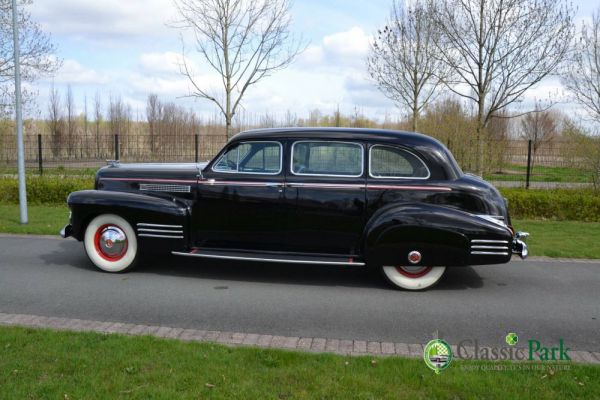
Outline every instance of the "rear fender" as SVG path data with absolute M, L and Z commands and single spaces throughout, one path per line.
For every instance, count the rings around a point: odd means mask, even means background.
M 127 220 L 137 232 L 137 223 L 164 225 L 179 225 L 183 227 L 184 239 L 167 239 L 173 248 L 182 248 L 189 236 L 189 205 L 177 199 L 169 199 L 142 194 L 123 192 L 117 192 L 98 190 L 86 190 L 71 193 L 68 197 L 67 202 L 71 211 L 72 236 L 79 240 L 83 240 L 87 225 L 95 216 L 107 213 L 119 215 Z M 147 238 L 153 240 L 159 240 L 155 238 Z
M 501 240 L 512 240 L 512 236 L 508 228 L 463 211 L 452 208 L 437 205 L 418 203 L 391 205 L 381 210 L 373 216 L 367 225 L 364 235 L 364 251 L 368 262 L 377 265 L 411 265 L 408 260 L 408 254 L 412 251 L 418 251 L 422 257 L 421 261 L 414 265 L 441 266 L 453 266 L 468 265 L 472 263 L 470 256 L 470 239 L 475 238 L 481 238 Z

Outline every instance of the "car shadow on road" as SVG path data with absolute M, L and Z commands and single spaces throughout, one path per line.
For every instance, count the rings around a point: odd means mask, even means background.
M 153 274 L 194 279 L 209 279 L 217 281 L 223 281 L 223 285 L 215 285 L 216 288 L 226 286 L 226 281 L 238 281 L 283 284 L 329 286 L 357 287 L 387 289 L 392 290 L 378 270 L 362 267 L 307 265 L 299 264 L 266 263 L 182 258 L 166 254 L 149 254 L 142 257 L 136 268 L 128 274 L 133 278 L 138 274 Z M 101 273 L 88 260 L 80 243 L 72 241 L 66 241 L 59 244 L 59 250 L 41 256 L 45 263 L 51 265 L 65 265 L 89 271 Z M 473 267 L 447 268 L 446 273 L 438 285 L 430 290 L 462 290 L 483 287 L 483 280 Z

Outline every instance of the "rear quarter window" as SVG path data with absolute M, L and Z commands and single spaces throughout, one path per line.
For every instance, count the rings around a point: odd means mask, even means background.
M 388 178 L 411 179 L 428 179 L 430 176 L 430 172 L 426 165 L 418 156 L 407 150 L 391 146 L 383 145 L 374 145 L 370 147 L 369 173 L 372 178 Z

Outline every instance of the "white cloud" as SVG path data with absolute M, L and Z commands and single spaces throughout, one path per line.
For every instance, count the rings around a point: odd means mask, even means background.
M 181 54 L 173 52 L 165 52 L 163 53 L 145 53 L 140 55 L 139 62 L 139 68 L 146 73 L 150 73 L 180 75 L 180 66 L 183 64 L 184 58 Z M 191 70 L 196 70 L 195 62 L 186 57 L 185 62 Z
M 103 73 L 100 73 L 93 69 L 86 67 L 75 60 L 71 59 L 67 59 L 63 61 L 63 65 L 52 80 L 57 83 L 77 85 L 102 85 L 107 84 L 111 80 L 109 76 Z
M 40 21 L 45 30 L 57 34 L 65 34 L 97 40 L 108 37 L 120 37 L 136 35 L 147 35 L 154 36 L 159 35 L 165 31 L 165 23 L 174 19 L 175 11 L 170 1 L 160 0 L 111 0 L 93 1 L 71 0 L 36 0 L 31 9 L 32 14 L 36 20 Z
M 356 26 L 347 31 L 341 32 L 326 36 L 323 39 L 323 47 L 326 53 L 327 54 L 332 57 L 339 57 L 349 59 L 359 59 L 362 61 L 367 54 L 369 49 L 370 38 L 361 27 Z

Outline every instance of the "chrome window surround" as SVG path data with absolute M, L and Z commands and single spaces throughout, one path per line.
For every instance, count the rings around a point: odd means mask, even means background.
M 361 143 L 357 142 L 338 141 L 332 140 L 298 140 L 293 143 L 291 148 L 290 157 L 290 171 L 293 175 L 300 176 L 343 177 L 352 178 L 361 177 L 364 173 L 364 147 Z M 360 165 L 361 167 L 360 174 L 356 175 L 347 175 L 319 173 L 312 173 L 308 174 L 304 173 L 298 173 L 293 170 L 294 152 L 294 148 L 297 143 L 339 143 L 348 144 L 359 147 L 361 151 L 361 156 Z
M 369 177 L 377 179 L 395 179 L 418 180 L 426 180 L 430 178 L 431 174 L 429 169 L 424 161 L 419 156 L 412 152 L 408 150 L 399 147 L 388 145 L 383 145 L 378 144 L 372 145 L 369 149 Z M 385 147 L 404 152 L 408 153 L 414 156 L 418 160 L 420 161 L 427 171 L 427 177 L 412 177 L 390 176 L 380 176 L 372 174 L 372 149 L 376 147 Z
M 237 148 L 238 158 L 237 166 L 239 169 L 239 162 L 240 164 L 239 155 L 239 146 L 244 144 L 261 143 L 274 143 L 278 145 L 280 149 L 279 166 L 279 170 L 276 172 L 260 172 L 234 171 L 229 171 L 215 170 L 215 167 L 221 160 L 229 151 L 229 150 L 224 151 L 222 155 L 214 162 L 211 168 L 212 171 L 217 173 L 240 174 L 263 175 L 278 175 L 282 172 L 283 160 L 283 146 L 281 142 L 275 141 L 243 141 L 236 144 Z

